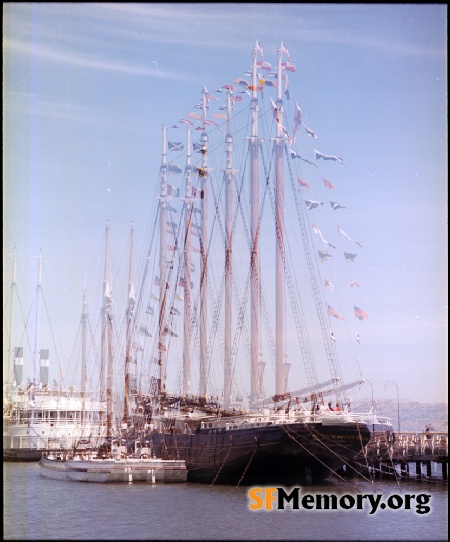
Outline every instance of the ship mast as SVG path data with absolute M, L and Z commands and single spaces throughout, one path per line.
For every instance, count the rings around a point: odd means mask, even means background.
M 113 417 L 113 350 L 112 346 L 113 330 L 112 294 L 110 291 L 109 294 L 107 309 L 107 328 L 108 340 L 107 344 L 108 348 L 108 356 L 107 379 L 106 388 L 107 410 L 107 436 L 112 437 Z
M 251 165 L 251 280 L 250 288 L 251 290 L 251 379 L 250 406 L 254 403 L 259 388 L 258 359 L 259 331 L 259 302 L 258 298 L 259 282 L 259 230 L 258 226 L 259 222 L 259 190 L 258 177 L 259 173 L 258 162 L 259 159 L 258 154 L 259 145 L 258 130 L 258 116 L 259 110 L 257 92 L 257 75 L 256 66 L 258 43 L 253 47 L 252 58 L 252 98 L 251 102 L 252 122 L 252 127 L 250 147 Z
M 277 59 L 277 92 L 276 109 L 277 135 L 275 143 L 275 169 L 276 173 L 275 190 L 275 210 L 276 232 L 276 337 L 275 351 L 276 371 L 276 384 L 275 395 L 280 396 L 284 393 L 283 360 L 284 318 L 284 264 L 283 260 L 284 252 L 284 181 L 283 160 L 284 140 L 282 128 L 282 112 L 283 114 L 282 85 L 283 81 L 282 74 L 282 55 L 284 48 L 283 44 L 278 48 Z
M 134 224 L 133 222 L 131 228 L 130 251 L 128 287 L 128 305 L 126 313 L 127 328 L 126 329 L 126 344 L 125 367 L 125 377 L 124 382 L 125 386 L 124 391 L 124 405 L 123 422 L 128 424 L 130 412 L 130 369 L 131 353 L 132 327 L 134 318 L 135 295 L 135 291 L 133 279 L 133 266 L 134 234 Z
M 162 158 L 161 165 L 161 182 L 160 205 L 160 285 L 159 308 L 159 332 L 158 357 L 158 363 L 160 371 L 158 382 L 158 394 L 164 394 L 166 390 L 166 362 L 167 358 L 165 353 L 166 347 L 163 340 L 166 326 L 167 273 L 166 269 L 167 261 L 167 229 L 166 225 L 167 215 L 167 134 L 166 128 L 163 124 Z
M 225 345 L 224 360 L 224 409 L 229 408 L 232 402 L 231 392 L 232 384 L 232 368 L 231 351 L 232 335 L 231 331 L 232 327 L 232 188 L 233 176 L 235 172 L 232 168 L 232 160 L 233 140 L 231 132 L 231 120 L 232 104 L 231 100 L 232 92 L 229 87 L 227 90 L 227 133 L 225 142 L 226 146 L 226 169 L 224 173 L 225 191 L 225 318 L 224 341 Z
M 186 393 L 190 392 L 191 382 L 191 366 L 190 351 L 191 345 L 191 293 L 190 289 L 191 279 L 191 230 L 192 210 L 194 199 L 192 196 L 192 175 L 191 154 L 192 150 L 191 139 L 191 130 L 189 125 L 187 128 L 187 151 L 185 175 L 185 197 L 185 231 L 184 254 L 184 333 L 183 338 L 184 342 L 183 353 L 183 392 Z
M 112 299 L 110 287 L 107 277 L 108 277 L 108 261 L 109 239 L 109 224 L 107 221 L 105 236 L 105 256 L 104 265 L 103 288 L 103 303 L 101 311 L 101 320 L 102 324 L 101 337 L 101 354 L 100 381 L 100 401 L 104 402 L 106 398 L 105 393 L 105 373 L 108 356 L 107 345 L 107 341 L 109 336 L 108 329 L 108 312 L 110 308 L 110 302 Z M 103 423 L 103 410 L 100 414 L 101 418 L 101 422 Z
M 83 304 L 81 320 L 81 342 L 82 340 L 81 349 L 82 347 L 81 356 L 81 386 L 82 408 L 82 424 L 85 420 L 85 402 L 86 392 L 87 370 L 87 334 L 88 312 L 88 307 L 86 285 L 83 294 Z
M 107 224 L 106 237 L 105 265 L 104 286 L 104 323 L 105 321 L 104 333 L 107 339 L 107 373 L 106 382 L 107 432 L 107 437 L 112 437 L 113 415 L 113 347 L 112 343 L 113 339 L 113 298 L 111 288 L 107 280 L 107 267 L 109 244 L 109 224 Z
M 200 241 L 201 261 L 200 302 L 200 328 L 199 332 L 200 344 L 200 376 L 199 395 L 203 397 L 206 393 L 207 357 L 207 327 L 208 317 L 207 306 L 208 272 L 207 266 L 208 254 L 207 206 L 208 197 L 207 182 L 208 174 L 207 163 L 208 137 L 205 129 L 201 135 L 202 164 L 200 178 L 201 183 L 200 188 L 204 197 L 201 201 L 201 224 Z M 209 99 L 207 90 L 203 86 L 203 124 L 206 120 L 206 115 Z

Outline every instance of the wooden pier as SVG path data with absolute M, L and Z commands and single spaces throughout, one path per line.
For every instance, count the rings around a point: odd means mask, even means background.
M 410 432 L 392 433 L 376 432 L 372 436 L 366 448 L 356 456 L 350 467 L 345 469 L 347 473 L 352 470 L 361 472 L 365 471 L 372 473 L 376 479 L 385 476 L 407 478 L 448 481 L 448 432 Z M 426 474 L 422 471 L 426 470 Z

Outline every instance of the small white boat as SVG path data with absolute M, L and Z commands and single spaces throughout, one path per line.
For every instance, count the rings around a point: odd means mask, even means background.
M 62 453 L 45 452 L 39 462 L 41 476 L 54 480 L 105 483 L 122 483 L 147 482 L 152 484 L 159 483 L 172 483 L 187 482 L 187 472 L 184 460 L 167 460 L 155 458 L 126 456 L 123 452 L 108 458 L 100 458 L 91 453 L 72 456 L 66 456 Z

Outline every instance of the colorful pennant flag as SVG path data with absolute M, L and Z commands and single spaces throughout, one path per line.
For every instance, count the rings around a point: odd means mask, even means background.
M 366 312 L 360 308 L 354 306 L 355 316 L 356 317 L 360 320 L 367 319 L 365 320 L 369 320 L 369 318 Z
M 148 330 L 144 325 L 141 325 L 139 329 L 139 333 L 145 336 L 146 337 L 152 337 L 152 336 Z
M 298 181 L 300 185 L 301 186 L 305 187 L 310 188 L 310 185 L 304 181 L 302 180 L 298 177 Z
M 169 141 L 168 143 L 168 147 L 169 151 L 182 151 L 184 148 L 184 144 L 181 142 L 173 142 Z
M 179 197 L 180 193 L 180 189 L 173 186 L 169 184 L 167 184 L 166 187 L 167 191 L 167 195 L 177 197 Z
M 316 159 L 318 159 L 322 158 L 324 160 L 340 161 L 343 165 L 343 159 L 336 156 L 326 155 L 314 149 L 315 155 L 316 155 Z
M 202 120 L 202 116 L 198 113 L 193 112 L 189 112 L 186 116 L 190 118 L 192 118 L 198 121 L 200 121 Z
M 243 79 L 238 78 L 233 80 L 233 82 L 237 84 L 246 88 L 251 84 L 247 81 Z
M 334 190 L 335 188 L 330 182 L 323 177 L 322 177 L 324 185 L 328 188 Z
M 350 238 L 345 232 L 338 224 L 337 226 L 339 233 L 345 237 L 350 241 L 360 247 L 362 247 L 362 245 L 358 242 Z
M 294 116 L 294 124 L 292 136 L 290 144 L 293 145 L 295 144 L 295 140 L 298 129 L 301 125 L 302 119 L 302 111 L 296 102 L 296 110 Z
M 293 159 L 297 158 L 318 168 L 317 164 L 314 163 L 306 159 L 305 159 L 300 155 L 291 149 L 290 148 L 290 153 L 291 159 Z
M 347 263 L 354 262 L 354 260 L 357 256 L 357 254 L 350 253 L 344 252 L 344 256 L 347 262 Z
M 316 140 L 318 136 L 316 135 L 314 131 L 305 126 L 305 129 L 307 133 L 308 137 L 315 138 Z
M 328 258 L 333 257 L 327 251 L 319 250 L 318 249 L 318 254 L 321 261 L 322 262 L 326 261 Z
M 328 314 L 340 320 L 344 320 L 344 318 L 336 311 L 331 307 L 328 304 Z
M 320 230 L 313 224 L 312 223 L 313 231 L 318 234 L 324 244 L 326 244 L 331 247 L 335 249 L 337 249 L 337 247 L 336 247 L 324 239 Z
M 334 211 L 341 208 L 343 209 L 347 209 L 348 208 L 336 202 L 330 201 L 330 205 L 331 205 L 333 211 Z
M 320 205 L 323 205 L 323 202 L 316 201 L 312 200 L 305 200 L 305 204 L 306 204 L 308 210 L 310 210 L 316 208 Z
M 331 293 L 332 292 L 334 291 L 334 286 L 331 282 L 330 280 L 326 279 L 324 281 L 325 283 L 325 287 L 326 285 L 329 289 Z
M 182 172 L 182 170 L 178 165 L 174 164 L 169 164 L 168 167 L 168 171 L 174 173 L 181 174 Z
M 350 287 L 360 287 L 362 286 L 351 278 L 349 276 L 350 283 Z

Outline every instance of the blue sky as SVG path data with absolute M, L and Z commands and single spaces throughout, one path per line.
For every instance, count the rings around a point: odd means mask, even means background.
M 323 170 L 339 188 L 336 198 L 351 203 L 352 213 L 345 218 L 345 231 L 364 245 L 364 254 L 359 257 L 358 278 L 363 285 L 357 299 L 371 317 L 357 328 L 364 339 L 359 353 L 364 374 L 371 382 L 376 397 L 395 398 L 395 388 L 385 384 L 392 379 L 398 385 L 400 398 L 429 402 L 447 399 L 447 246 L 447 180 L 448 176 L 447 89 L 447 6 L 442 4 L 211 4 L 3 3 L 3 244 L 4 300 L 8 298 L 14 244 L 18 252 L 18 283 L 26 315 L 35 294 L 39 248 L 44 252 L 43 288 L 47 298 L 46 312 L 57 322 L 47 341 L 65 372 L 80 317 L 83 288 L 95 265 L 101 268 L 100 257 L 106 221 L 110 223 L 112 243 L 121 266 L 132 221 L 135 225 L 137 245 L 143 247 L 159 181 L 162 124 L 175 124 L 198 102 L 203 84 L 211 91 L 239 76 L 250 66 L 252 45 L 259 39 L 266 59 L 274 63 L 277 48 L 283 40 L 298 71 L 290 76 L 290 87 L 303 111 L 304 121 L 321 134 L 315 146 L 322 152 L 345 157 L 345 169 L 323 164 Z M 339 241 L 337 230 L 329 230 L 328 241 Z M 356 301 L 342 299 L 342 309 Z M 317 190 L 316 197 L 330 196 Z M 367 386 L 362 395 L 371 395 Z

